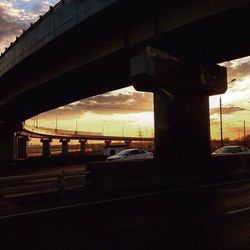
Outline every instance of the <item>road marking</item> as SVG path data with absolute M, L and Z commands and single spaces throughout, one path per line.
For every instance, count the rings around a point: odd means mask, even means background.
M 18 213 L 9 215 L 1 216 L 0 215 L 0 220 L 2 219 L 6 219 L 10 218 L 23 216 L 36 214 L 48 212 L 61 210 L 69 208 L 75 208 L 83 206 L 93 205 L 111 202 L 131 199 L 147 197 L 152 196 L 177 192 L 189 191 L 200 190 L 206 188 L 214 188 L 227 185 L 248 183 L 250 182 L 250 179 L 246 179 L 244 180 L 239 180 L 226 182 L 216 183 L 205 185 L 194 186 L 190 187 L 186 187 L 171 189 L 153 192 L 137 194 L 135 195 L 131 195 L 113 198 L 94 201 L 85 202 L 71 205 L 68 205 L 57 207 L 45 209 L 41 209 L 33 211 Z M 226 212 L 226 214 L 232 214 L 236 213 L 237 209 L 232 211 Z M 244 209 L 244 211 L 250 210 L 250 206 L 246 208 L 239 209 L 237 210 L 242 210 Z
M 227 215 L 231 215 L 236 214 L 243 212 L 248 211 L 250 210 L 250 207 L 246 207 L 238 209 L 237 209 L 226 212 Z

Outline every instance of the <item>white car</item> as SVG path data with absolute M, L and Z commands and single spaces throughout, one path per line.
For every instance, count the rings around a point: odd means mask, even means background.
M 222 155 L 220 156 L 227 155 L 243 155 L 250 154 L 250 149 L 244 146 L 226 146 L 222 147 L 213 152 L 212 155 L 218 156 Z
M 114 155 L 111 156 L 106 159 L 106 162 L 121 161 L 135 160 L 140 159 L 152 159 L 153 157 L 153 153 L 147 151 L 143 149 L 127 149 L 120 151 L 118 154 Z

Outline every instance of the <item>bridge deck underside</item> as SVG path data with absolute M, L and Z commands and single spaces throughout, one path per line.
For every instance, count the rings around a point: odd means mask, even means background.
M 58 37 L 8 71 L 0 80 L 0 85 L 5 84 L 0 94 L 2 104 L 0 108 L 1 117 L 5 120 L 12 121 L 21 121 L 37 114 L 77 100 L 116 89 L 131 85 L 129 62 L 130 58 L 146 46 L 151 46 L 165 51 L 178 57 L 187 62 L 219 62 L 249 55 L 250 51 L 250 33 L 246 31 L 245 25 L 248 21 L 248 15 L 250 8 L 250 4 L 245 4 L 236 8 L 192 22 L 187 25 L 181 25 L 177 28 L 167 29 L 174 21 L 166 17 L 168 13 L 165 6 L 161 7 L 158 3 L 153 9 L 150 4 L 140 5 L 133 5 L 128 15 L 125 11 L 121 12 L 124 4 L 120 3 L 111 7 Z M 182 22 L 185 18 L 183 10 L 175 19 L 177 24 Z

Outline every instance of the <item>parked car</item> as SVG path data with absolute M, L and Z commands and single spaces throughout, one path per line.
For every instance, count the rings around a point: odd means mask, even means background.
M 116 154 L 111 156 L 106 159 L 106 162 L 120 161 L 124 161 L 140 159 L 152 159 L 153 157 L 153 153 L 147 151 L 143 149 L 125 149 Z
M 218 149 L 211 154 L 214 155 L 222 155 L 220 156 L 227 155 L 241 155 L 250 154 L 250 149 L 244 146 L 239 146 L 235 145 L 233 146 L 225 146 Z

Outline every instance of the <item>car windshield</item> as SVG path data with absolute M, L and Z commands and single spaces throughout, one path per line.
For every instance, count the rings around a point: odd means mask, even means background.
M 128 154 L 130 152 L 126 150 L 127 151 L 121 151 L 118 153 L 116 154 L 119 156 L 124 156 Z
M 246 152 L 250 150 L 249 149 L 245 147 L 241 146 L 243 147 L 240 147 L 240 151 L 242 152 Z
M 234 153 L 245 152 L 249 150 L 247 148 L 242 146 L 241 147 L 233 146 L 229 147 L 231 146 L 227 147 L 224 147 L 216 150 L 215 153 Z

